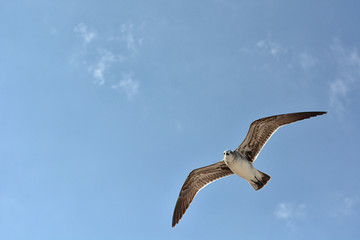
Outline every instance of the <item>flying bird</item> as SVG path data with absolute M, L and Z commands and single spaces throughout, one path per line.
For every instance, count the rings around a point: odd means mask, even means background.
M 256 169 L 253 165 L 254 162 L 262 148 L 269 139 L 281 126 L 305 119 L 320 115 L 326 114 L 328 112 L 299 112 L 272 116 L 259 119 L 251 123 L 249 130 L 244 140 L 236 150 L 232 151 L 230 150 L 224 151 L 224 159 L 214 164 L 193 170 L 186 179 L 182 187 L 174 210 L 172 222 L 172 227 L 174 227 L 180 220 L 198 192 L 207 185 L 221 178 L 235 174 L 246 180 L 257 191 L 264 187 L 270 179 L 270 176 Z

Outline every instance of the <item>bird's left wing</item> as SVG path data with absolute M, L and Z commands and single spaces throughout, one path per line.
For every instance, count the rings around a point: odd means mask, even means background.
M 187 178 L 181 190 L 174 210 L 172 222 L 172 227 L 174 227 L 180 220 L 191 203 L 197 193 L 203 188 L 207 185 L 216 180 L 234 174 L 228 167 L 224 161 L 220 161 L 220 162 L 201 168 L 196 169 L 191 172 Z
M 296 113 L 292 113 L 272 116 L 259 119 L 255 121 L 251 124 L 247 135 L 241 145 L 235 150 L 248 157 L 249 161 L 254 162 L 257 156 L 265 144 L 274 133 L 279 128 L 284 125 L 292 123 L 301 120 L 317 116 L 318 115 L 326 114 L 328 112 L 300 112 Z

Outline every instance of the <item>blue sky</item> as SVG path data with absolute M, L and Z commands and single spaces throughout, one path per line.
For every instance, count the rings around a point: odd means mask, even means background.
M 78 0 L 48 1 L 5 1 L 0 6 L 1 51 L 0 58 L 0 187 L 0 238 L 8 240 L 39 239 L 221 239 L 357 239 L 359 234 L 360 206 L 358 143 L 359 136 L 360 64 L 359 1 L 221 1 L 82 1 Z M 236 148 L 246 135 L 250 123 L 259 118 L 276 114 L 310 110 L 329 111 L 327 115 L 285 126 L 272 137 L 258 157 L 255 167 L 273 177 L 263 190 L 255 192 L 247 182 L 235 175 L 213 183 L 199 193 L 178 225 L 171 229 L 172 214 L 180 188 L 191 170 L 222 160 L 224 150 Z

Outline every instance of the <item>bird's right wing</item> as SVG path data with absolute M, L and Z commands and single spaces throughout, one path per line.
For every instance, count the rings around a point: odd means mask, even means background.
M 201 168 L 196 169 L 191 172 L 187 178 L 181 190 L 174 210 L 172 222 L 172 227 L 174 227 L 180 220 L 189 206 L 192 201 L 197 193 L 203 188 L 207 185 L 216 180 L 234 174 L 228 167 L 224 161 L 220 161 L 220 162 Z

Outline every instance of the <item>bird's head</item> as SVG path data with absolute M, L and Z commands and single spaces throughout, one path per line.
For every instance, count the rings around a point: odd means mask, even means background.
M 234 156 L 234 152 L 230 150 L 226 150 L 228 151 L 224 151 L 224 159 L 232 159 Z

